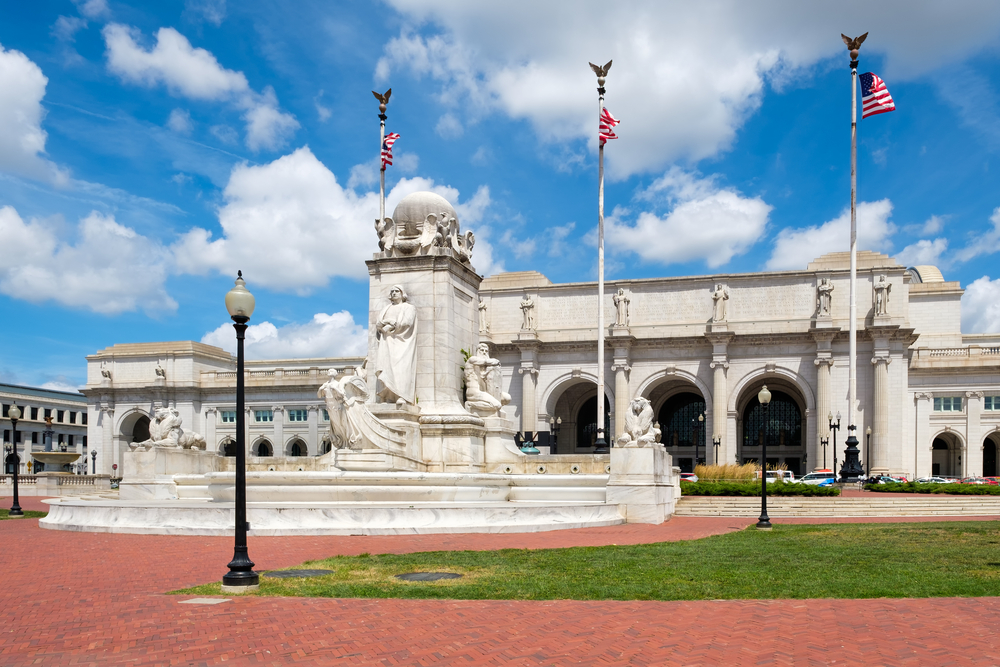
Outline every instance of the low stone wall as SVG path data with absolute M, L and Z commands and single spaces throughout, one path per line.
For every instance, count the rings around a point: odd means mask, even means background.
M 110 490 L 111 484 L 111 479 L 109 475 L 18 475 L 18 496 L 68 497 L 93 494 Z M 13 475 L 0 475 L 0 495 L 8 496 L 13 494 Z

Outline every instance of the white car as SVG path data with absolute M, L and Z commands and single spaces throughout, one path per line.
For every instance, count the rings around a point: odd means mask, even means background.
M 699 481 L 699 478 L 694 473 L 682 472 L 680 475 L 680 481 L 692 482 L 693 483 Z
M 917 483 L 955 483 L 956 480 L 939 477 L 924 477 L 916 480 Z
M 835 480 L 835 474 L 832 472 L 812 472 L 807 474 L 799 480 L 799 483 L 810 485 L 818 485 L 827 480 Z
M 767 482 L 772 483 L 777 481 L 781 481 L 789 483 L 796 481 L 794 475 L 791 471 L 785 470 L 767 470 Z M 755 479 L 760 479 L 760 471 L 758 470 L 755 474 Z

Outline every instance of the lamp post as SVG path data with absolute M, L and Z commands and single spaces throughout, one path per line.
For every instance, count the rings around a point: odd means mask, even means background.
M 828 415 L 829 427 L 833 432 L 832 446 L 833 448 L 834 466 L 833 470 L 835 478 L 837 474 L 837 465 L 838 461 L 837 456 L 837 433 L 841 426 L 841 414 L 839 411 L 836 416 L 836 422 L 834 422 L 832 413 Z
M 92 450 L 91 449 L 92 469 L 92 474 L 96 476 L 96 463 L 97 453 L 96 449 Z
M 226 295 L 225 300 L 226 307 L 233 321 L 237 339 L 236 456 L 235 517 L 235 542 L 233 560 L 228 564 L 229 572 L 222 578 L 222 591 L 239 593 L 257 589 L 259 585 L 259 575 L 253 571 L 254 563 L 248 558 L 247 537 L 248 523 L 246 519 L 245 435 L 244 382 L 244 335 L 255 306 L 254 296 L 246 289 L 240 270 L 235 285 Z
M 823 469 L 826 469 L 827 455 L 827 447 L 829 444 L 829 437 L 823 437 L 820 441 L 823 448 Z
M 761 514 L 756 525 L 757 529 L 764 530 L 771 530 L 772 527 L 768 516 L 766 507 L 767 489 L 766 485 L 767 481 L 766 474 L 766 454 L 769 426 L 769 421 L 768 412 L 771 395 L 765 384 L 758 394 L 759 403 L 763 406 L 765 424 L 764 427 L 764 438 L 762 443 L 761 466 Z
M 713 436 L 714 454 L 713 462 L 715 465 L 719 465 L 719 448 L 721 444 L 721 437 L 718 435 Z
M 552 435 L 552 442 L 551 453 L 556 453 L 557 451 L 558 434 L 561 427 L 561 417 L 557 418 L 550 417 L 549 424 L 550 422 L 550 431 Z
M 865 464 L 866 471 L 865 473 L 866 477 L 870 476 L 870 443 L 872 432 L 870 425 L 866 430 L 866 441 Z
M 19 466 L 19 461 L 17 445 L 17 423 L 21 416 L 21 412 L 14 402 L 7 413 L 12 424 L 12 445 L 14 460 L 13 487 L 13 503 L 8 515 L 10 517 L 23 517 L 23 512 L 19 504 L 18 486 Z
M 704 431 L 704 414 L 699 412 L 697 419 L 698 423 L 695 434 L 695 466 L 699 465 L 699 451 L 701 436 Z

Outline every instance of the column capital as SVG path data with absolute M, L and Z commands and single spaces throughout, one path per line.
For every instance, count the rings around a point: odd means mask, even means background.
M 913 397 L 917 400 L 929 400 L 933 398 L 933 394 L 929 392 L 916 392 Z
M 535 367 L 529 366 L 525 366 L 518 368 L 518 373 L 522 375 L 528 373 L 536 377 L 539 372 L 539 369 Z
M 983 398 L 985 394 L 983 391 L 967 391 L 964 395 L 968 398 Z
M 616 372 L 621 369 L 627 373 L 631 371 L 631 366 L 626 363 L 616 363 L 611 366 L 612 372 Z
M 877 352 L 875 356 L 871 360 L 871 365 L 876 365 L 880 363 L 884 363 L 887 367 L 891 362 L 891 360 L 887 353 L 883 354 Z
M 278 405 L 271 408 L 273 413 L 283 413 L 285 408 L 283 407 L 285 406 Z
M 814 359 L 814 364 L 818 367 L 823 365 L 832 366 L 834 365 L 834 361 L 832 357 L 828 356 L 822 356 Z
M 320 406 L 316 405 L 311 405 L 307 406 L 307 408 L 308 412 L 313 413 L 319 412 L 318 411 Z
M 730 365 L 728 361 L 724 360 L 713 360 L 710 364 L 710 369 L 714 369 L 719 366 L 725 370 L 729 370 L 728 369 Z
M 217 408 L 213 406 L 212 406 L 205 408 L 206 415 L 213 415 L 217 413 Z

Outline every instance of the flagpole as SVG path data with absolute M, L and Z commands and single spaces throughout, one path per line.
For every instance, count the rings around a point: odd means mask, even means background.
M 380 168 L 380 213 L 379 220 L 384 222 L 385 216 L 385 165 L 382 161 L 382 151 L 385 139 L 385 121 L 387 120 L 386 109 L 386 101 L 380 101 L 379 109 L 380 129 L 379 154 Z
M 840 472 L 841 481 L 847 481 L 849 476 L 852 480 L 857 477 L 857 446 L 855 414 L 856 408 L 857 379 L 856 375 L 857 355 L 857 222 L 856 218 L 857 188 L 857 85 L 858 49 L 866 34 L 847 44 L 850 50 L 851 86 L 851 201 L 850 261 L 849 354 L 848 436 L 845 442 L 846 447 L 844 462 Z
M 604 142 L 599 140 L 599 172 L 598 205 L 599 212 L 598 221 L 599 225 L 598 266 L 598 338 L 597 361 L 597 434 L 594 453 L 610 453 L 605 436 L 605 413 L 604 409 L 605 387 L 605 365 L 604 361 L 605 351 L 604 284 Z M 605 77 L 598 74 L 599 111 L 598 118 L 600 123 L 604 108 L 605 82 Z

